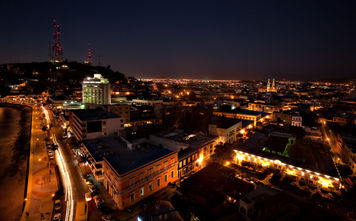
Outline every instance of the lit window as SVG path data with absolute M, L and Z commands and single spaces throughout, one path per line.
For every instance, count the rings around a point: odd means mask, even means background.
M 143 186 L 140 190 L 140 195 L 141 197 L 144 196 L 144 188 Z

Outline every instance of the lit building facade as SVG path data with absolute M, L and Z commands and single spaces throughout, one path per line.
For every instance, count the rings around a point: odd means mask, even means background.
M 83 80 L 82 89 L 82 100 L 84 104 L 92 104 L 99 105 L 110 104 L 111 102 L 110 85 L 109 81 L 100 74 L 94 74 L 94 77 L 88 77 Z
M 215 151 L 215 147 L 218 142 L 218 136 L 204 136 L 197 134 L 186 134 L 178 130 L 175 131 L 171 132 L 161 133 L 149 136 L 149 142 L 155 145 L 159 145 L 163 146 L 167 148 L 178 152 L 178 178 L 186 177 L 200 170 L 205 167 L 208 159 L 213 155 Z
M 149 147 L 151 151 L 146 151 L 136 147 L 128 148 L 120 148 L 114 142 L 114 145 L 118 154 L 104 156 L 103 166 L 104 180 L 104 186 L 120 210 L 124 209 L 131 206 L 164 188 L 170 183 L 174 183 L 177 179 L 177 168 L 178 156 L 176 151 L 172 151 L 161 147 Z

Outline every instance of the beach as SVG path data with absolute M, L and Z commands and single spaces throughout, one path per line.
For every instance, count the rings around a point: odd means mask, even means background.
M 0 178 L 1 180 L 0 185 L 1 189 L 0 194 L 0 220 L 19 220 L 22 210 L 24 199 L 25 184 L 26 186 L 27 163 L 29 154 L 29 150 L 31 125 L 31 108 L 25 106 L 15 105 L 7 105 L 1 104 L 0 109 L 0 160 L 1 164 L 0 171 Z

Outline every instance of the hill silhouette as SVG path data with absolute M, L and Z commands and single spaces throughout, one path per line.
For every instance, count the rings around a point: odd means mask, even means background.
M 76 89 L 81 88 L 81 82 L 86 76 L 90 76 L 95 73 L 99 73 L 109 79 L 110 83 L 116 83 L 127 84 L 127 78 L 124 74 L 117 71 L 113 71 L 110 66 L 105 67 L 101 66 L 92 66 L 90 65 L 72 61 L 66 61 L 59 63 L 43 62 L 23 63 L 0 64 L 0 95 L 3 96 L 8 95 L 14 85 L 17 85 L 25 83 L 26 86 L 22 87 L 20 93 L 27 94 L 39 94 L 44 91 L 49 91 L 52 95 L 55 90 L 60 90 L 64 92 L 64 94 L 71 94 Z

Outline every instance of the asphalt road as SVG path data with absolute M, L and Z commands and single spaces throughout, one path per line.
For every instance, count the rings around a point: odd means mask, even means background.
M 73 192 L 74 210 L 74 216 L 75 218 L 76 208 L 77 202 L 85 202 L 85 193 L 89 191 L 87 186 L 83 178 L 78 164 L 76 159 L 75 159 L 71 150 L 68 144 L 62 138 L 63 132 L 61 128 L 55 120 L 52 120 L 52 124 L 51 133 L 55 134 L 57 138 L 57 141 L 62 148 L 61 150 L 63 155 L 64 160 L 66 163 L 70 179 L 71 179 L 72 188 Z

